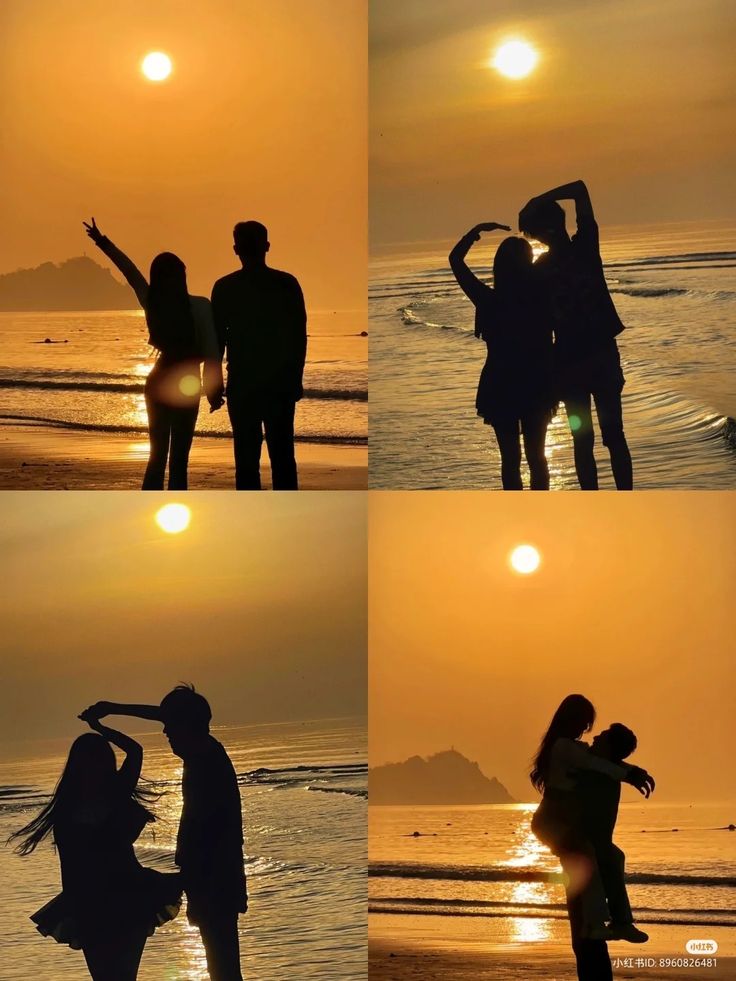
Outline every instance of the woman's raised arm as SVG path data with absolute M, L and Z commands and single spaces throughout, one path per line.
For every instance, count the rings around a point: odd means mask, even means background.
M 479 240 L 483 231 L 505 230 L 510 231 L 510 227 L 493 222 L 477 224 L 462 237 L 452 249 L 448 258 L 449 264 L 456 279 L 461 288 L 471 301 L 475 303 L 482 292 L 488 288 L 481 281 L 470 269 L 465 261 L 468 253 L 474 244 Z
M 109 238 L 101 233 L 93 216 L 91 224 L 83 222 L 88 235 L 98 247 L 115 265 L 125 278 L 128 283 L 134 291 L 141 306 L 145 307 L 148 295 L 149 285 L 145 277 L 130 258 L 111 242 Z
M 91 729 L 99 734 L 109 742 L 120 749 L 125 753 L 125 758 L 119 770 L 119 775 L 124 785 L 126 792 L 132 792 L 137 785 L 142 770 L 143 752 L 141 745 L 131 737 L 119 731 L 103 725 L 97 717 L 90 710 L 86 710 L 79 715 L 80 720 L 87 722 Z

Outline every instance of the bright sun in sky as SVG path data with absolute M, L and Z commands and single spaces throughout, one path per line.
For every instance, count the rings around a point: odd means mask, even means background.
M 163 81 L 168 78 L 172 70 L 172 63 L 170 58 L 166 53 L 156 51 L 148 53 L 144 58 L 141 65 L 141 69 L 143 73 L 149 80 L 157 82 Z
M 187 529 L 190 523 L 191 517 L 191 512 L 189 507 L 185 505 L 176 503 L 172 503 L 164 506 L 156 513 L 156 520 L 160 528 L 164 531 L 170 534 L 177 534 Z
M 513 569 L 520 574 L 524 575 L 528 575 L 536 572 L 540 565 L 541 559 L 540 553 L 533 545 L 523 544 L 514 548 L 510 556 L 510 563 Z
M 494 53 L 490 65 L 507 78 L 518 79 L 528 76 L 536 66 L 538 59 L 538 54 L 532 46 L 523 40 L 516 39 L 507 41 L 498 47 Z

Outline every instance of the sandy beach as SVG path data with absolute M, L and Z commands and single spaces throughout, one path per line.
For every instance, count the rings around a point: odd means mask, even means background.
M 33 490 L 134 490 L 139 488 L 148 452 L 148 441 L 137 434 L 132 435 L 73 432 L 34 425 L 2 427 L 0 434 L 0 489 Z M 301 490 L 361 490 L 367 487 L 367 447 L 322 443 L 299 442 L 296 449 Z M 227 439 L 195 438 L 190 459 L 189 476 L 190 490 L 234 490 L 234 469 L 231 441 Z M 262 460 L 262 477 L 264 489 L 271 485 L 267 453 L 264 445 Z
M 501 937 L 482 940 L 459 936 L 452 941 L 435 937 L 426 941 L 384 935 L 382 923 L 373 916 L 370 927 L 369 954 L 369 975 L 372 981 L 478 981 L 483 978 L 498 981 L 523 981 L 534 978 L 549 981 L 577 981 L 573 957 L 569 946 L 561 939 L 543 943 L 504 943 Z M 662 981 L 678 978 L 682 981 L 708 981 L 735 977 L 736 958 L 719 956 L 715 967 L 666 967 L 661 965 L 662 959 L 686 956 L 680 941 L 682 928 L 658 927 L 653 941 L 642 947 L 619 943 L 610 946 L 615 979 Z M 616 966 L 616 958 L 633 958 L 632 966 Z M 724 934 L 728 931 L 709 928 L 708 937 Z M 637 958 L 643 958 L 645 963 L 637 965 Z

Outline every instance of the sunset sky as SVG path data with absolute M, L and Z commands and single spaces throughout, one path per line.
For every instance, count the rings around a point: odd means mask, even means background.
M 230 236 L 235 221 L 256 218 L 268 224 L 272 243 L 271 264 L 297 274 L 312 309 L 362 309 L 366 302 L 366 0 L 268 0 L 209 0 L 204 5 L 168 0 L 4 0 L 0 6 L 0 183 L 3 189 L 0 273 L 96 251 L 83 233 L 82 219 L 94 214 L 101 228 L 146 270 L 157 251 L 172 250 L 185 259 L 192 291 L 209 293 L 213 280 L 237 267 Z M 165 83 L 146 82 L 139 67 L 144 55 L 154 49 L 170 54 L 175 70 Z
M 582 176 L 588 183 L 600 220 L 610 226 L 735 218 L 733 176 L 736 161 L 733 119 L 735 6 L 725 0 L 557 0 L 500 0 L 490 4 L 484 0 L 371 0 L 371 241 L 375 249 L 401 243 L 453 239 L 477 221 L 493 220 L 515 225 L 519 209 L 532 195 Z M 506 78 L 487 65 L 496 47 L 507 37 L 521 37 L 534 47 L 540 57 L 536 69 L 520 81 Z
M 362 495 L 325 493 L 239 496 L 190 492 L 185 499 L 193 514 L 188 531 L 168 536 L 155 524 L 155 513 L 171 496 L 121 493 L 53 493 L 43 492 L 5 492 L 0 547 L 2 554 L 0 744 L 19 739 L 74 735 L 78 730 L 77 713 L 94 700 L 157 701 L 179 681 L 191 681 L 210 698 L 217 723 L 249 723 L 327 718 L 365 713 L 366 558 L 365 504 Z
M 634 758 L 656 775 L 659 800 L 726 800 L 734 796 L 730 776 L 736 727 L 732 706 L 736 677 L 733 640 L 732 590 L 736 572 L 736 521 L 731 494 L 647 493 L 632 495 L 494 495 L 456 492 L 424 494 L 373 494 L 370 504 L 370 732 L 372 765 L 440 751 L 452 745 L 501 780 L 518 800 L 536 799 L 527 778 L 528 763 L 557 705 L 566 694 L 579 691 L 593 700 L 601 727 L 619 720 L 636 731 L 640 748 Z M 525 578 L 511 571 L 507 559 L 514 545 L 534 544 L 543 557 L 538 572 Z M 625 788 L 624 799 L 635 800 L 636 791 Z

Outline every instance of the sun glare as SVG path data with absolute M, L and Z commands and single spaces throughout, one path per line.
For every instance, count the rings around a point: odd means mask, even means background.
M 190 508 L 185 505 L 176 503 L 172 503 L 164 506 L 156 513 L 156 521 L 161 529 L 167 533 L 172 534 L 176 534 L 182 532 L 188 528 L 191 518 L 191 513 Z
M 158 82 L 163 81 L 168 78 L 172 71 L 172 63 L 170 57 L 162 52 L 150 52 L 144 58 L 141 65 L 142 73 L 151 81 Z
M 528 575 L 536 572 L 540 565 L 541 561 L 541 557 L 539 551 L 532 545 L 524 544 L 516 547 L 511 553 L 509 560 L 512 568 L 518 573 L 524 575 Z
M 507 78 L 520 79 L 529 75 L 537 65 L 538 59 L 538 54 L 532 46 L 524 41 L 516 39 L 505 42 L 495 51 L 490 65 Z

